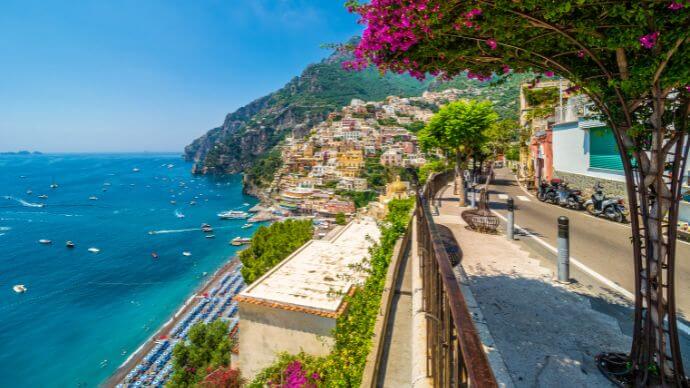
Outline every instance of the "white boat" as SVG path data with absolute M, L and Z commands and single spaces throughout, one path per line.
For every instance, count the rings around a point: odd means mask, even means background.
M 168 164 L 167 167 L 169 169 L 173 168 L 175 166 L 172 164 Z
M 69 248 L 74 248 L 75 246 L 75 244 L 71 241 L 67 241 L 66 243 L 66 247 Z
M 135 167 L 135 168 L 132 169 L 132 172 L 139 172 L 140 170 L 140 169 Z
M 51 189 L 55 189 L 59 187 L 57 183 L 52 183 L 50 186 Z
M 41 244 L 51 244 L 52 242 L 51 240 L 47 239 L 40 239 L 39 242 Z
M 176 204 L 176 201 L 175 200 L 171 200 L 170 203 L 170 204 L 174 204 L 172 205 Z
M 180 219 L 185 218 L 185 215 L 177 210 L 175 212 L 175 216 Z
M 18 284 L 14 286 L 13 287 L 14 292 L 19 293 L 23 293 L 27 291 L 27 288 L 22 284 Z
M 184 256 L 188 257 L 192 255 L 191 252 L 187 251 L 183 251 L 185 252 L 182 252 L 183 256 Z
M 211 234 L 209 234 L 205 236 L 205 238 L 210 239 L 215 238 L 215 235 Z
M 251 205 L 248 203 L 243 203 L 243 207 L 244 205 L 245 207 Z
M 244 224 L 241 228 L 243 229 L 247 229 L 252 227 L 255 225 L 252 223 L 248 223 Z
M 98 200 L 98 197 L 94 196 L 91 196 L 87 199 L 92 200 Z
M 31 190 L 27 190 L 26 193 L 27 195 L 31 195 L 33 192 Z
M 228 211 L 224 212 L 218 213 L 218 217 L 222 219 L 245 219 L 249 217 L 249 215 L 247 212 L 232 210 Z
M 100 249 L 93 247 L 89 248 L 88 247 L 88 251 L 92 253 L 99 253 L 100 251 Z
M 47 195 L 43 194 L 41 195 L 39 195 L 38 198 L 45 199 L 49 198 L 48 197 Z
M 231 240 L 230 244 L 234 246 L 239 246 L 245 244 L 247 244 L 251 242 L 251 238 L 241 237 L 236 237 L 232 240 Z

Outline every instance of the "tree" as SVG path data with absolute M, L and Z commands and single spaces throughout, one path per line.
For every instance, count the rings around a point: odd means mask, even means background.
M 218 320 L 208 324 L 198 323 L 191 328 L 188 335 L 188 341 L 179 343 L 173 350 L 173 376 L 167 386 L 172 387 L 191 387 L 205 379 L 208 373 L 219 367 L 227 367 L 230 363 L 230 355 L 233 343 L 228 334 L 228 327 L 225 322 Z
M 484 132 L 494 124 L 498 117 L 489 101 L 461 100 L 443 106 L 431 119 L 427 125 L 418 135 L 421 147 L 425 150 L 440 148 L 448 154 L 454 155 L 456 160 L 456 192 L 462 191 L 463 183 L 463 173 L 469 157 L 478 155 L 487 139 Z M 461 192 L 460 206 L 465 206 L 464 194 Z
M 505 154 L 514 142 L 518 141 L 519 133 L 518 129 L 519 125 L 515 120 L 505 119 L 496 122 L 485 131 L 484 134 L 488 140 L 485 145 L 486 149 L 486 153 L 493 154 L 491 155 Z
M 346 220 L 345 214 L 341 212 L 340 212 L 336 214 L 335 219 L 335 223 L 338 225 L 345 225 L 347 221 Z
M 575 83 L 571 90 L 581 90 L 591 99 L 614 132 L 624 165 L 630 207 L 635 271 L 635 319 L 632 345 L 627 361 L 615 360 L 619 355 L 601 354 L 598 364 L 610 378 L 640 386 L 663 385 L 687 386 L 678 340 L 673 283 L 678 212 L 682 176 L 688 157 L 688 117 L 690 113 L 690 3 L 686 0 L 627 1 L 571 0 L 558 1 L 514 0 L 373 0 L 367 5 L 350 4 L 350 9 L 359 13 L 366 27 L 362 39 L 354 49 L 355 59 L 344 66 L 360 70 L 372 62 L 381 69 L 401 73 L 406 71 L 422 80 L 427 73 L 449 78 L 467 71 L 467 76 L 479 80 L 502 79 L 512 72 L 534 71 L 541 73 L 534 81 L 558 75 Z

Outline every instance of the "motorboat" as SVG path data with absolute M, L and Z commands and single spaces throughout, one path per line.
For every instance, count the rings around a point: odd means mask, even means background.
M 92 200 L 98 200 L 98 197 L 94 196 L 91 196 L 87 199 Z
M 69 248 L 74 248 L 75 246 L 75 244 L 71 241 L 67 241 L 66 243 L 66 247 Z
M 182 252 L 183 256 L 184 256 L 188 257 L 192 255 L 191 252 L 187 251 L 184 251 Z
M 149 231 L 148 233 L 149 235 L 153 235 L 157 234 L 157 231 Z
M 159 256 L 156 252 L 152 252 L 151 255 L 153 259 L 158 259 L 159 257 Z
M 52 241 L 48 239 L 40 239 L 39 242 L 41 244 L 47 245 L 52 243 Z
M 171 200 L 170 203 L 170 204 L 174 204 L 172 205 L 176 204 L 176 201 L 175 200 Z
M 205 236 L 205 238 L 210 239 L 215 238 L 215 235 L 211 234 L 209 234 Z
M 14 292 L 19 293 L 24 293 L 28 290 L 27 289 L 24 284 L 18 284 L 14 286 L 13 287 Z
M 99 253 L 100 251 L 100 249 L 93 247 L 89 248 L 88 247 L 88 251 L 92 253 Z
M 188 204 L 192 205 L 196 205 L 196 201 L 192 201 L 194 200 L 190 201 L 190 203 Z
M 139 172 L 140 170 L 140 169 L 136 167 L 132 169 L 132 172 Z
M 251 238 L 241 237 L 236 237 L 232 240 L 231 240 L 230 244 L 234 246 L 239 246 L 250 243 L 251 242 Z
M 244 224 L 241 228 L 243 229 L 247 229 L 252 227 L 255 225 L 252 223 L 248 223 Z
M 45 199 L 49 198 L 48 197 L 47 195 L 43 194 L 41 195 L 39 195 L 38 198 Z
M 51 183 L 50 187 L 51 189 L 55 189 L 59 187 L 57 183 L 53 182 L 54 183 Z
M 227 211 L 219 213 L 218 212 L 218 217 L 222 219 L 245 219 L 249 217 L 248 213 L 243 211 L 229 210 L 231 211 Z
M 201 230 L 206 233 L 208 233 L 213 232 L 213 228 L 209 224 L 205 223 L 201 225 Z
M 28 190 L 27 189 L 26 194 L 29 195 L 33 194 L 32 190 Z

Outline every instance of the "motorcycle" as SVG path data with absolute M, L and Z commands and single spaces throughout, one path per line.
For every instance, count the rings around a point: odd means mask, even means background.
M 628 213 L 622 198 L 614 197 L 606 197 L 603 191 L 603 186 L 598 182 L 594 187 L 594 192 L 591 197 L 584 205 L 586 210 L 591 214 L 595 216 L 602 216 L 619 223 L 625 222 L 626 216 Z
M 537 197 L 540 201 L 545 202 L 549 202 L 555 204 L 557 203 L 557 193 L 558 185 L 562 182 L 558 179 L 553 179 L 548 183 L 542 179 L 537 192 Z
M 577 210 L 581 210 L 583 201 L 581 196 L 582 194 L 581 190 L 575 189 L 570 189 L 566 183 L 562 182 L 558 185 L 557 192 L 557 204 L 561 206 Z

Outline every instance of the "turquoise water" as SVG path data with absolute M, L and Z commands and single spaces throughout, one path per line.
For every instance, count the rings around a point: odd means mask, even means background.
M 0 386 L 95 386 L 102 382 L 144 341 L 160 327 L 202 281 L 204 272 L 212 273 L 237 251 L 227 241 L 236 236 L 251 236 L 252 229 L 241 229 L 243 220 L 221 221 L 215 216 L 220 210 L 245 209 L 257 201 L 241 193 L 241 176 L 219 179 L 190 176 L 190 166 L 177 155 L 147 154 L 121 154 L 117 155 L 78 155 L 0 156 Z M 206 239 L 199 228 L 205 221 L 215 228 L 216 239 Z M 18 295 L 11 288 L 16 284 L 25 284 L 29 291 Z M 77 244 L 73 250 L 65 247 L 67 239 Z M 38 239 L 51 239 L 52 245 L 39 244 Z M 97 247 L 101 253 L 88 253 L 89 247 Z M 191 251 L 192 257 L 183 256 L 182 251 Z M 60 186 L 56 189 L 49 188 L 52 181 Z M 151 256 L 152 251 L 160 255 L 157 260 Z M 42 194 L 48 195 L 47 199 L 37 198 Z M 152 236 L 148 231 L 161 231 Z

